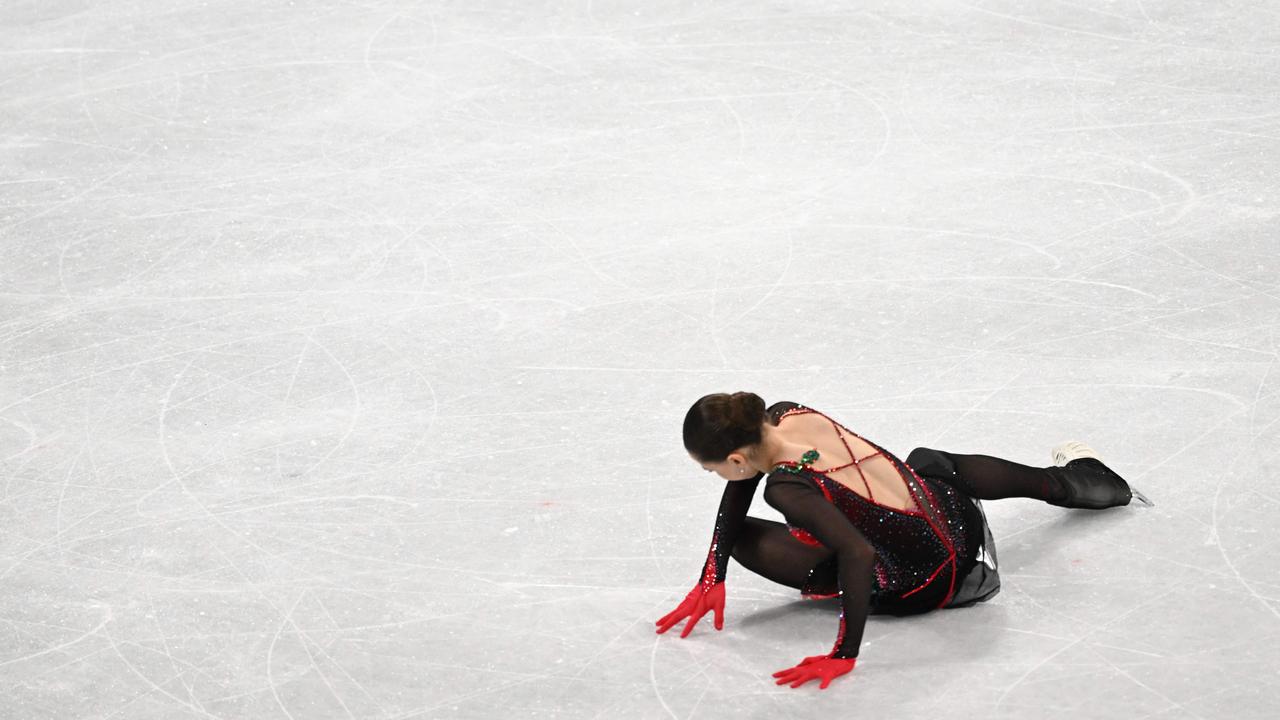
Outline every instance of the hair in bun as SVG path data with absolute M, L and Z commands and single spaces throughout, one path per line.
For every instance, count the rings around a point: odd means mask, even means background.
M 721 393 L 706 395 L 694 403 L 686 415 L 683 427 L 683 439 L 686 450 L 703 462 L 720 462 L 736 449 L 757 444 L 762 440 L 761 428 L 765 421 L 765 401 L 759 396 L 750 392 L 736 392 L 731 394 Z

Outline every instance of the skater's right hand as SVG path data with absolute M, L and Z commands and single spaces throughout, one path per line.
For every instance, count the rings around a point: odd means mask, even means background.
M 681 633 L 680 638 L 688 637 L 698 621 L 709 611 L 714 610 L 714 625 L 717 630 L 722 630 L 723 623 L 725 595 L 724 582 L 710 584 L 699 583 L 690 591 L 676 609 L 656 621 L 657 633 L 662 634 L 685 618 L 689 618 Z

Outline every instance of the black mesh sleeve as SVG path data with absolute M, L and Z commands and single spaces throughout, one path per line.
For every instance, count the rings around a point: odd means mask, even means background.
M 843 513 L 828 500 L 803 470 L 800 474 L 777 472 L 770 475 L 766 484 L 765 501 L 785 515 L 789 525 L 803 529 L 835 553 L 842 606 L 839 632 L 831 654 L 838 658 L 855 658 L 858 653 L 869 609 L 874 575 L 875 552 L 873 547 Z
M 710 585 L 724 581 L 728 563 L 734 544 L 742 527 L 757 488 L 764 475 L 761 473 L 750 479 L 727 482 L 722 497 L 717 515 L 710 548 L 702 570 L 701 580 L 703 584 Z

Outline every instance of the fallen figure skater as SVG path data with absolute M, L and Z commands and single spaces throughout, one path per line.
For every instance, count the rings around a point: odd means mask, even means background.
M 813 679 L 825 690 L 833 679 L 854 669 L 868 613 L 911 615 L 939 608 L 967 606 L 990 599 L 1000 588 L 995 549 L 980 501 L 1024 496 L 1067 508 L 1101 509 L 1128 504 L 1134 498 L 1151 505 L 1082 443 L 1068 442 L 1052 450 L 1054 467 L 1036 468 L 985 455 L 964 455 L 917 447 L 903 461 L 818 411 L 790 401 L 767 407 L 758 394 L 742 392 L 703 396 L 688 410 L 683 427 L 684 446 L 696 463 L 727 480 L 701 578 L 676 609 L 655 622 L 661 634 L 688 617 L 680 637 L 687 637 L 705 613 L 714 612 L 714 628 L 723 629 L 724 581 L 729 557 L 767 579 L 795 588 L 808 598 L 840 597 L 842 607 L 838 634 L 832 650 L 773 674 L 778 683 L 798 687 Z M 746 515 L 761 479 L 765 478 L 765 501 L 784 515 L 786 525 Z

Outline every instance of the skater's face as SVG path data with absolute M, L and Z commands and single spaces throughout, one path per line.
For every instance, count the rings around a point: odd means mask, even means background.
M 723 479 L 729 481 L 738 481 L 752 478 L 757 474 L 747 462 L 745 455 L 740 452 L 734 452 L 722 461 L 716 462 L 703 461 L 691 455 L 689 456 L 705 471 L 715 473 Z

